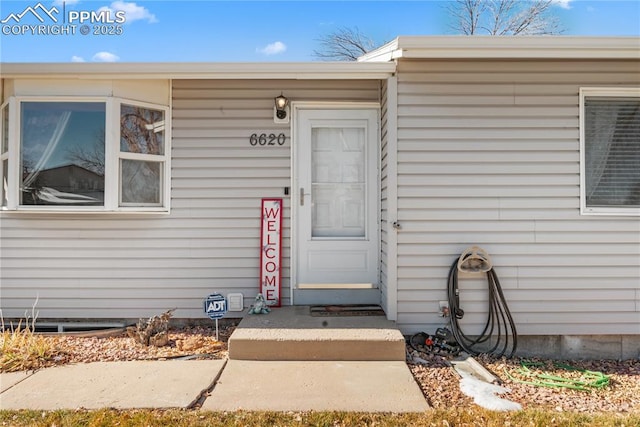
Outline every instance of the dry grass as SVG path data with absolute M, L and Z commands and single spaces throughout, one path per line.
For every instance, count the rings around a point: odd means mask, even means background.
M 279 413 L 275 412 L 206 412 L 194 410 L 137 410 L 121 411 L 106 409 L 94 411 L 56 411 L 52 412 L 30 411 L 0 411 L 0 425 L 7 426 L 61 427 L 84 426 L 166 426 L 182 427 L 203 426 L 248 426 L 322 426 L 331 427 L 354 426 L 414 426 L 418 427 L 445 426 L 500 426 L 570 426 L 574 427 L 589 426 L 616 427 L 640 425 L 640 417 L 632 415 L 584 415 L 573 413 L 559 413 L 551 411 L 531 410 L 508 413 L 487 411 L 480 408 L 450 408 L 415 414 L 385 414 L 330 412 Z
M 5 327 L 4 321 L 0 315 L 2 330 L 0 337 L 0 372 L 12 372 L 39 369 L 43 367 L 58 354 L 57 349 L 41 335 L 35 333 L 35 316 L 31 317 L 25 316 L 24 323 L 21 319 L 17 326 L 12 325 Z

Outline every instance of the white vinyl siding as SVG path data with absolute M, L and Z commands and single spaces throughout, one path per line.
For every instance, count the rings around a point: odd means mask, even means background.
M 520 334 L 640 334 L 640 222 L 637 218 L 580 216 L 580 160 L 579 91 L 581 87 L 637 87 L 640 83 L 640 66 L 637 61 L 517 61 L 399 60 L 398 79 L 398 218 L 403 227 L 398 233 L 398 323 L 405 332 L 431 331 L 447 322 L 438 316 L 438 300 L 446 300 L 447 272 L 452 262 L 467 246 L 478 245 L 489 251 Z M 463 322 L 471 331 L 484 321 L 486 310 L 486 278 L 460 280 L 462 306 L 466 313 Z
M 203 299 L 212 292 L 243 292 L 248 307 L 259 290 L 260 200 L 265 197 L 282 197 L 285 203 L 283 250 L 283 304 L 290 304 L 290 202 L 283 189 L 291 185 L 290 133 L 288 125 L 276 125 L 273 121 L 273 98 L 283 92 L 290 100 L 378 102 L 380 84 L 376 81 L 266 81 L 174 80 L 173 84 L 171 214 L 164 216 L 142 215 L 111 216 L 102 214 L 87 216 L 2 214 L 0 220 L 2 307 L 4 318 L 23 316 L 37 299 L 40 318 L 117 318 L 134 319 L 154 315 L 171 308 L 177 308 L 175 318 L 206 318 L 202 308 Z M 285 132 L 287 139 L 284 146 L 252 147 L 249 143 L 250 134 L 258 132 Z
M 392 77 L 381 85 L 381 159 L 380 172 L 381 204 L 380 280 L 381 284 L 381 304 L 389 320 L 397 320 L 397 294 L 396 290 L 397 260 L 396 254 L 397 242 L 397 233 L 394 227 L 397 216 L 397 208 L 396 137 L 397 131 L 396 78 Z

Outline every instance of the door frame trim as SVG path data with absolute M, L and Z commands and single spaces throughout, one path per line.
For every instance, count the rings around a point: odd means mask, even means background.
M 299 199 L 297 178 L 297 150 L 296 150 L 299 121 L 298 117 L 300 110 L 369 110 L 373 109 L 377 110 L 376 137 L 376 148 L 377 168 L 376 179 L 377 193 L 376 202 L 377 210 L 375 219 L 377 223 L 378 259 L 378 277 L 380 278 L 379 264 L 380 256 L 380 220 L 381 202 L 380 198 L 381 158 L 380 112 L 381 106 L 380 102 L 335 101 L 291 101 L 291 137 L 290 141 L 291 177 L 291 193 L 290 204 L 291 208 L 290 267 L 290 279 L 289 288 L 291 305 L 295 305 L 294 291 L 297 286 L 297 253 L 298 213 Z

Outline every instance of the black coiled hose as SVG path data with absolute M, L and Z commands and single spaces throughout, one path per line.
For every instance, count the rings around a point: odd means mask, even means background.
M 458 262 L 460 258 L 457 258 L 451 267 L 448 278 L 448 299 L 450 310 L 450 327 L 454 337 L 462 349 L 471 355 L 490 354 L 500 357 L 505 356 L 510 358 L 515 354 L 517 343 L 517 334 L 514 322 L 506 303 L 498 277 L 493 268 L 486 273 L 489 292 L 489 305 L 487 321 L 482 332 L 474 339 L 463 332 L 458 321 L 463 318 L 464 312 L 460 307 L 458 283 Z M 495 342 L 492 347 L 490 340 L 494 336 Z

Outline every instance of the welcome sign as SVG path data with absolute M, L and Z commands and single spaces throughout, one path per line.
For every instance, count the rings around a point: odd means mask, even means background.
M 282 224 L 283 207 L 282 199 L 262 199 L 261 214 L 261 236 L 260 291 L 264 297 L 268 305 L 278 307 L 281 305 L 281 272 Z

